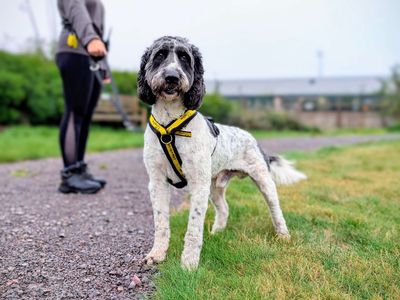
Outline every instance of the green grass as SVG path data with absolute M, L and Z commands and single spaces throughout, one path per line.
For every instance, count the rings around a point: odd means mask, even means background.
M 391 130 L 383 128 L 346 128 L 344 129 L 340 129 L 321 131 L 295 131 L 291 130 L 275 131 L 269 131 L 255 130 L 250 132 L 258 139 L 267 138 L 285 137 L 308 136 L 328 136 L 351 135 L 362 135 L 379 134 L 383 134 L 391 132 L 396 132 L 396 130 Z
M 290 243 L 278 240 L 275 236 L 267 208 L 261 195 L 250 180 L 234 180 L 226 193 L 230 208 L 230 216 L 226 230 L 214 236 L 210 235 L 213 217 L 211 205 L 206 217 L 204 243 L 199 270 L 190 274 L 180 268 L 180 259 L 188 214 L 186 210 L 173 214 L 171 221 L 172 236 L 167 261 L 160 265 L 160 274 L 156 281 L 156 298 L 161 299 L 310 299 L 400 299 L 400 141 L 343 148 L 332 147 L 312 153 L 293 153 L 288 156 L 297 159 L 299 168 L 309 175 L 309 180 L 293 186 L 278 188 L 282 208 L 292 236 Z
M 45 126 L 11 126 L 0 132 L 0 143 L 1 147 L 0 156 L 0 163 L 17 161 L 31 159 L 38 159 L 48 157 L 55 157 L 60 155 L 58 140 L 58 128 Z M 95 152 L 134 147 L 143 147 L 143 132 L 132 133 L 122 129 L 115 129 L 104 127 L 94 126 L 91 131 L 88 147 L 88 152 Z M 270 138 L 317 135 L 315 133 L 290 131 L 253 131 L 252 133 L 257 138 Z M 387 132 L 385 129 L 363 129 L 359 130 L 340 130 L 329 132 L 324 132 L 324 134 L 334 135 L 347 134 L 379 134 Z
M 60 152 L 58 141 L 58 128 L 45 126 L 12 126 L 0 132 L 0 143 L 1 147 L 0 156 L 0 162 L 10 162 L 31 159 L 37 159 L 46 157 L 59 156 Z M 122 129 L 114 129 L 106 127 L 98 127 L 94 126 L 91 130 L 88 146 L 88 152 L 95 152 L 118 149 L 132 147 L 139 147 L 143 146 L 143 132 L 132 133 Z

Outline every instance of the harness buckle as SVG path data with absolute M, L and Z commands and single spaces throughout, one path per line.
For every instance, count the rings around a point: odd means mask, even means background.
M 165 135 L 161 135 L 160 140 L 163 144 L 167 145 L 171 143 L 173 139 L 172 136 L 173 135 L 167 134 L 163 134 Z

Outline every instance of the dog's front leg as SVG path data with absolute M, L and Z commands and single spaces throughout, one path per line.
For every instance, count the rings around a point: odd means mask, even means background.
M 210 192 L 210 185 L 211 180 L 203 180 L 203 184 L 198 179 L 196 183 L 190 187 L 191 200 L 191 204 L 187 231 L 185 237 L 184 249 L 182 254 L 181 261 L 182 267 L 183 267 L 189 270 L 193 270 L 197 269 L 199 263 L 201 250 L 203 242 L 203 235 L 204 221 L 208 204 L 208 200 Z
M 152 249 L 146 257 L 147 264 L 151 264 L 161 262 L 165 260 L 169 244 L 170 235 L 169 220 L 169 215 L 170 193 L 169 185 L 163 177 L 162 180 L 155 180 L 150 177 L 149 188 L 150 196 L 152 204 L 153 209 L 154 227 L 154 241 Z

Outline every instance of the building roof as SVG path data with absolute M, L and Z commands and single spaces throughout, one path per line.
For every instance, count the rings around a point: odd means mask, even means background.
M 206 88 L 208 93 L 213 93 L 218 92 L 224 96 L 237 97 L 284 96 L 315 96 L 322 95 L 343 96 L 370 95 L 380 91 L 382 84 L 383 76 L 362 76 L 358 77 L 328 77 L 316 78 L 262 79 L 228 80 L 206 81 Z

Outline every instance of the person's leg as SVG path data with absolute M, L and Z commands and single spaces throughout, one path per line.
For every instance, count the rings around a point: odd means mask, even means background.
M 89 134 L 90 126 L 93 114 L 99 98 L 100 96 L 102 85 L 94 75 L 92 72 L 93 81 L 92 85 L 91 92 L 85 113 L 83 117 L 80 131 L 78 147 L 78 161 L 84 161 L 85 152 L 88 138 Z
M 89 105 L 91 98 L 94 79 L 89 67 L 88 57 L 82 55 L 66 53 L 57 54 L 57 64 L 60 70 L 63 82 L 65 107 L 64 115 L 60 125 L 60 142 L 61 150 L 65 167 L 73 164 L 79 161 L 79 152 L 81 140 L 82 129 Z M 84 136 L 87 135 L 84 128 Z

